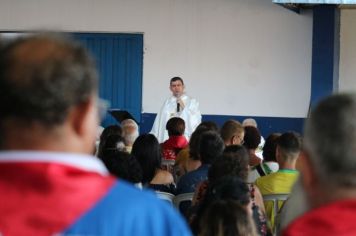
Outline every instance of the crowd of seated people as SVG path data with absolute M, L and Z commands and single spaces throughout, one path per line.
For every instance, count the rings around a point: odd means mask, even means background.
M 166 128 L 172 130 L 172 122 L 177 127 L 180 122 L 181 128 L 180 133 L 171 133 L 171 139 L 160 145 L 154 137 L 150 138 L 152 142 L 139 145 L 133 150 L 133 157 L 138 160 L 155 160 L 155 164 L 140 163 L 140 167 L 147 170 L 150 166 L 149 177 L 143 173 L 141 181 L 145 187 L 178 195 L 185 193 L 194 193 L 193 201 L 184 203 L 178 209 L 190 225 L 194 235 L 271 235 L 276 232 L 286 235 L 299 235 L 299 232 L 326 232 L 319 227 L 313 228 L 308 225 L 308 221 L 313 222 L 313 215 L 306 214 L 311 209 L 309 205 L 319 207 L 321 202 L 331 203 L 330 212 L 335 212 L 333 208 L 342 209 L 343 202 L 333 204 L 333 201 L 312 199 L 304 192 L 317 194 L 325 189 L 320 178 L 326 176 L 316 171 L 325 171 L 311 168 L 313 161 L 309 156 L 313 154 L 302 152 L 301 138 L 296 132 L 273 133 L 268 136 L 262 148 L 262 156 L 257 155 L 262 136 L 256 126 L 248 125 L 242 126 L 240 122 L 233 120 L 226 121 L 220 130 L 214 122 L 204 122 L 196 128 L 191 137 L 188 144 L 184 141 L 184 145 L 178 147 L 174 153 L 175 165 L 179 171 L 170 173 L 161 169 L 160 161 L 164 159 L 164 148 L 175 148 L 184 122 L 173 118 Z M 282 210 L 282 218 L 275 218 L 281 212 L 274 212 L 273 202 L 262 200 L 274 194 L 280 194 L 290 196 Z M 314 116 L 315 122 L 308 125 L 320 126 L 321 114 L 325 112 L 320 108 Z M 350 193 L 341 189 L 336 184 L 331 187 L 347 199 Z M 147 146 L 156 147 L 155 155 L 147 155 Z M 356 103 L 350 94 L 330 99 L 348 99 Z M 334 106 L 327 100 L 325 105 L 334 110 L 343 109 Z M 306 179 L 299 179 L 299 170 L 308 174 Z M 343 179 L 352 186 L 351 182 L 345 177 L 340 177 L 340 180 L 334 182 L 342 184 Z M 338 172 L 336 176 L 348 174 L 346 166 L 342 166 L 345 173 Z M 328 158 L 334 158 L 333 152 L 322 154 Z M 317 131 L 309 131 L 308 137 L 314 137 Z M 320 220 L 331 224 L 329 219 L 323 216 Z M 277 202 L 277 209 L 283 207 L 283 202 Z M 344 232 L 337 228 L 331 228 L 332 232 Z M 339 168 L 338 165 L 327 163 L 330 170 L 332 166 Z M 319 178 L 320 183 L 315 183 L 312 176 Z M 282 221 L 282 227 L 276 224 L 275 220 Z M 317 148 L 324 147 L 322 143 L 316 143 Z M 297 181 L 298 183 L 293 194 L 292 188 Z M 245 191 L 248 201 L 244 199 L 242 191 Z M 322 209 L 315 212 L 327 215 Z M 352 199 L 344 203 L 352 206 Z M 241 191 L 235 197 L 233 191 Z M 314 152 L 316 147 L 307 147 Z M 122 143 L 115 146 L 122 149 Z M 294 224 L 294 218 L 301 219 Z M 344 135 L 336 126 L 336 131 Z M 314 189 L 308 185 L 321 187 Z M 337 195 L 333 194 L 335 199 L 340 199 Z M 329 140 L 335 140 L 331 134 Z M 308 143 L 315 141 L 309 138 Z M 151 136 L 144 133 L 143 137 Z M 349 149 L 344 145 L 342 149 Z M 301 206 L 294 205 L 301 202 Z M 345 216 L 339 213 L 341 218 Z M 106 145 L 111 144 L 108 140 Z
M 275 194 L 291 194 L 295 191 L 303 191 L 303 212 L 298 216 L 288 217 L 288 223 L 279 231 L 283 235 L 355 235 L 356 189 L 354 152 L 356 148 L 356 94 L 337 94 L 324 99 L 312 112 L 306 123 L 305 134 L 302 147 L 301 137 L 294 132 L 274 133 L 267 137 L 261 158 L 256 153 L 261 142 L 261 135 L 256 125 L 246 125 L 234 120 L 226 121 L 220 131 L 213 122 L 204 122 L 194 131 L 189 142 L 181 137 L 184 132 L 184 120 L 173 118 L 166 123 L 171 137 L 161 145 L 153 134 L 138 134 L 138 126 L 131 120 L 106 127 L 101 134 L 96 157 L 89 155 L 93 153 L 95 138 L 95 128 L 98 122 L 97 113 L 97 80 L 93 62 L 83 48 L 67 39 L 37 35 L 8 45 L 0 51 L 0 97 L 9 98 L 22 109 L 17 110 L 4 99 L 0 99 L 1 112 L 0 127 L 2 134 L 0 141 L 0 183 L 1 197 L 0 214 L 6 216 L 0 219 L 0 232 L 6 235 L 90 235 L 191 235 L 179 212 L 155 197 L 153 191 L 166 192 L 174 195 L 195 193 L 191 202 L 182 212 L 195 235 L 269 235 L 274 232 L 275 216 L 271 202 L 262 200 Z M 175 151 L 168 158 L 176 161 L 179 173 L 162 170 L 162 161 L 168 149 Z M 293 209 L 296 201 L 291 196 L 281 210 Z M 66 93 L 69 98 L 60 97 L 51 84 L 61 93 Z M 52 105 L 40 103 L 46 98 Z M 24 135 L 19 136 L 20 131 L 26 131 Z M 291 189 L 297 181 L 297 188 Z M 143 190 L 130 185 L 140 186 Z M 299 170 L 303 177 L 299 179 Z M 14 228 L 11 220 L 17 224 Z M 138 222 L 143 224 L 136 228 Z
M 275 213 L 273 213 L 271 203 L 263 202 L 263 196 L 276 193 L 290 193 L 291 188 L 299 173 L 295 169 L 295 164 L 300 148 L 300 138 L 294 132 L 288 132 L 283 134 L 273 133 L 267 138 L 263 148 L 262 159 L 255 153 L 261 140 L 261 134 L 255 126 L 248 125 L 244 127 L 239 121 L 233 120 L 226 121 L 220 130 L 214 122 L 202 122 L 193 133 L 188 143 L 184 135 L 185 121 L 174 117 L 169 120 L 166 125 L 169 135 L 169 139 L 160 144 L 153 134 L 143 134 L 135 138 L 132 149 L 127 149 L 127 143 L 123 137 L 125 128 L 114 125 L 104 129 L 99 147 L 98 156 L 104 163 L 112 174 L 147 189 L 178 195 L 186 193 L 195 193 L 191 202 L 182 202 L 178 209 L 191 225 L 194 233 L 206 234 L 207 231 L 200 231 L 202 216 L 205 220 L 209 219 L 207 215 L 203 216 L 201 209 L 205 198 L 207 189 L 221 178 L 228 176 L 235 176 L 244 182 L 249 190 L 250 208 L 254 226 L 254 232 L 260 235 L 270 235 L 273 229 Z M 175 160 L 174 169 L 164 169 L 161 162 L 166 159 Z M 217 206 L 224 207 L 230 199 L 224 199 Z M 283 180 L 284 176 L 292 175 L 293 179 Z M 277 181 L 276 187 L 270 187 Z M 275 178 L 274 175 L 283 177 Z M 204 209 L 209 207 L 203 205 Z
M 269 235 L 272 231 L 273 223 L 269 205 L 267 216 L 262 196 L 271 192 L 261 192 L 259 187 L 252 183 L 261 183 L 260 177 L 268 176 L 278 170 L 278 165 L 276 161 L 276 150 L 280 134 L 271 134 L 268 138 L 263 150 L 264 163 L 259 157 L 254 154 L 260 142 L 261 136 L 257 128 L 253 126 L 243 127 L 240 122 L 233 120 L 226 121 L 220 130 L 214 122 L 204 122 L 197 127 L 188 143 L 184 136 L 184 120 L 177 118 L 172 118 L 167 123 L 166 127 L 169 133 L 169 139 L 160 145 L 153 134 L 143 134 L 136 138 L 132 146 L 131 155 L 122 153 L 127 152 L 124 138 L 117 134 L 118 127 L 109 125 L 109 129 L 114 129 L 115 133 L 104 130 L 103 144 L 99 145 L 99 156 L 112 174 L 136 184 L 140 182 L 144 188 L 176 195 L 187 193 L 195 193 L 192 202 L 183 202 L 178 209 L 191 224 L 194 233 L 199 233 L 200 217 L 196 218 L 198 212 L 205 198 L 206 192 L 210 185 L 225 176 L 236 176 L 244 182 L 249 190 L 250 208 L 251 214 L 254 224 L 254 228 L 259 235 Z M 163 170 L 161 163 L 164 159 L 175 159 L 175 165 L 179 171 Z M 127 162 L 121 161 L 130 171 L 125 172 L 117 166 L 123 157 L 127 158 Z M 259 177 L 247 178 L 252 175 L 257 176 L 256 171 L 261 165 L 263 173 L 258 172 Z M 137 176 L 141 176 L 138 182 Z M 167 151 L 171 153 L 167 156 Z M 118 160 L 114 161 L 115 156 Z

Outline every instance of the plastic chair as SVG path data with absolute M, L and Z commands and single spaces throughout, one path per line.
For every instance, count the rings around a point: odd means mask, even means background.
M 162 159 L 161 162 L 161 166 L 163 170 L 166 170 L 173 174 L 173 168 L 175 164 L 175 160 Z
M 194 192 L 190 192 L 192 193 L 186 193 L 177 195 L 173 198 L 173 202 L 176 208 L 179 209 L 181 203 L 184 202 L 192 202 L 194 194 Z
M 173 206 L 173 200 L 175 197 L 176 196 L 170 193 L 158 191 L 155 191 L 156 194 L 158 198 L 168 202 Z
M 271 214 L 272 218 L 272 222 L 271 222 L 273 229 L 272 228 L 273 234 L 274 235 L 276 235 L 277 231 L 277 227 L 279 223 L 278 220 L 278 214 L 279 210 L 283 204 L 288 198 L 289 197 L 289 193 L 283 193 L 285 194 L 280 193 L 282 194 L 273 194 L 263 195 L 263 201 L 266 202 L 272 202 L 273 206 Z M 265 204 L 266 206 L 266 203 Z

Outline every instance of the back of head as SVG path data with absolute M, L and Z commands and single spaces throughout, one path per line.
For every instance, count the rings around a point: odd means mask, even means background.
M 107 137 L 111 135 L 120 135 L 121 137 L 122 133 L 122 130 L 120 126 L 116 125 L 112 125 L 105 127 L 101 134 L 100 136 L 100 140 L 101 142 L 105 140 L 106 140 Z
M 142 171 L 140 165 L 137 161 L 136 158 L 126 152 L 121 151 L 117 150 L 112 150 L 111 152 L 107 152 L 105 156 L 101 158 L 107 168 L 111 174 L 115 175 L 117 177 L 128 181 L 132 183 L 137 183 L 141 182 L 142 176 Z
M 235 201 L 231 200 L 220 200 L 211 203 L 207 208 L 202 217 L 200 221 L 200 235 L 205 236 L 257 236 L 257 232 L 251 215 L 247 211 L 246 207 L 242 206 Z
M 276 162 L 276 153 L 277 141 L 281 134 L 279 133 L 271 133 L 267 138 L 263 147 L 263 153 L 262 153 L 264 160 L 262 161 L 267 162 Z
M 221 136 L 225 143 L 230 141 L 235 135 L 242 135 L 240 134 L 244 133 L 244 129 L 242 125 L 238 121 L 234 120 L 229 120 L 225 122 L 221 128 L 220 132 Z
M 200 148 L 200 140 L 203 133 L 210 130 L 207 127 L 203 126 L 199 127 L 198 126 L 192 134 L 189 141 L 189 154 L 191 159 L 196 160 L 200 160 L 199 152 Z
M 103 141 L 101 146 L 99 146 L 98 157 L 101 159 L 103 159 L 108 155 L 114 152 L 122 151 L 123 152 L 125 151 L 125 147 L 124 140 L 120 135 L 114 134 L 107 137 L 106 140 Z
M 162 160 L 160 145 L 157 139 L 154 135 L 150 134 L 141 134 L 136 140 L 133 145 L 131 154 L 136 157 L 141 167 L 143 172 L 143 176 L 142 183 L 145 184 L 150 182 L 153 178 L 157 169 L 161 167 L 161 158 Z
M 185 123 L 183 119 L 178 117 L 174 117 L 170 119 L 169 119 L 166 125 L 166 129 L 167 129 L 169 137 L 170 136 L 181 136 L 184 134 L 185 128 Z
M 224 149 L 224 143 L 220 136 L 217 132 L 211 131 L 207 131 L 202 134 L 202 135 L 200 139 L 199 149 L 199 153 L 202 164 L 212 164 L 222 153 Z
M 245 127 L 244 146 L 248 149 L 257 149 L 258 146 L 261 140 L 261 136 L 259 130 L 255 127 L 251 126 L 247 126 Z
M 201 203 L 198 208 L 196 217 L 193 220 L 191 226 L 194 234 L 198 234 L 199 228 L 199 224 L 200 220 L 209 206 L 213 202 L 222 200 L 227 201 L 229 200 L 234 201 L 243 206 L 247 206 L 250 202 L 250 193 L 249 188 L 245 182 L 241 179 L 236 176 L 225 176 L 218 179 L 214 183 L 209 183 L 208 188 L 204 197 Z
M 250 191 L 248 186 L 243 180 L 236 176 L 225 176 L 210 184 L 209 185 L 203 203 L 205 205 L 207 205 L 214 201 L 221 200 L 233 200 L 246 207 L 250 202 Z
M 298 158 L 301 148 L 301 139 L 299 135 L 293 132 L 286 132 L 281 135 L 277 140 L 277 147 L 280 154 L 284 159 L 285 160 L 294 160 Z
M 106 144 L 107 139 L 109 136 L 116 135 L 121 136 L 122 132 L 122 130 L 120 126 L 116 125 L 112 125 L 105 127 L 100 136 L 100 140 L 98 150 L 98 155 L 99 157 L 102 155 L 104 147 Z
M 209 169 L 208 176 L 209 182 L 212 183 L 222 177 L 227 176 L 239 176 L 242 180 L 246 181 L 248 175 L 249 165 L 249 158 L 247 150 L 243 146 L 237 145 L 231 145 L 226 147 L 223 153 L 222 157 L 215 161 Z
M 242 123 L 243 127 L 252 126 L 256 128 L 257 128 L 257 123 L 255 119 L 251 118 L 248 118 L 244 119 Z
M 356 187 L 356 161 L 355 157 L 356 143 L 356 94 L 351 94 L 338 94 L 329 97 L 320 102 L 311 113 L 310 117 L 307 121 L 305 130 L 304 147 L 309 154 L 311 160 L 316 171 L 318 178 L 326 184 L 341 187 Z
M 209 130 L 219 132 L 219 128 L 217 124 L 215 122 L 211 121 L 204 121 L 200 123 L 197 128 L 204 127 L 205 127 Z
M 139 135 L 139 129 L 137 124 L 134 120 L 130 119 L 126 119 L 121 122 L 122 132 L 122 136 L 123 136 L 125 140 L 125 144 L 128 146 L 132 146 L 136 139 Z
M 65 122 L 71 109 L 89 101 L 97 91 L 97 76 L 94 63 L 92 59 L 83 47 L 66 38 L 56 35 L 34 35 L 26 38 L 19 39 L 5 46 L 0 53 L 0 108 L 1 112 L 0 123 L 0 127 L 5 136 L 12 128 L 21 126 L 25 129 L 29 129 L 35 125 L 44 129 L 49 133 L 61 127 Z

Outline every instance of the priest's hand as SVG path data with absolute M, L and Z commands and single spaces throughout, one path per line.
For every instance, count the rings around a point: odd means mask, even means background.
M 185 107 L 185 105 L 183 101 L 181 101 L 183 100 L 179 98 L 178 100 L 177 98 L 177 103 L 179 103 L 180 107 L 180 111 L 182 111 Z

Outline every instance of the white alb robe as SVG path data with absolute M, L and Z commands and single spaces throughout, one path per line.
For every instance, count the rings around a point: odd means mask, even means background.
M 184 94 L 180 98 L 183 102 L 185 106 L 184 109 L 177 113 L 177 98 L 173 96 L 167 99 L 164 103 L 160 111 L 157 115 L 154 122 L 152 129 L 150 133 L 154 134 L 157 138 L 160 144 L 161 143 L 168 139 L 168 133 L 166 129 L 166 124 L 169 119 L 173 117 L 178 117 L 182 118 L 185 122 L 185 137 L 189 140 L 192 133 L 195 129 L 201 122 L 201 113 L 199 109 L 199 104 L 196 99 L 190 97 Z

